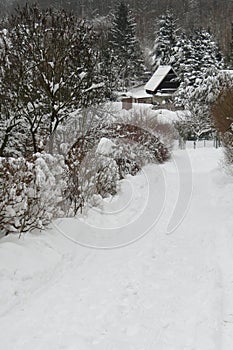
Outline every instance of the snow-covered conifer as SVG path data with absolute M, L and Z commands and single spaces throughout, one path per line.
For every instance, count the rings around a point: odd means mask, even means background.
M 190 117 L 186 124 L 190 126 L 192 124 L 189 134 L 193 134 L 197 138 L 207 132 L 211 133 L 213 126 L 210 113 L 210 103 L 215 92 L 215 87 L 218 81 L 218 71 L 223 67 L 223 63 L 221 55 L 217 45 L 212 35 L 208 32 L 204 30 L 197 30 L 190 35 L 183 38 L 183 46 L 181 46 L 181 52 L 183 57 L 180 66 L 179 73 L 182 81 L 177 93 L 175 100 L 177 105 L 182 106 L 191 112 Z
M 153 69 L 156 70 L 159 65 L 169 65 L 167 64 L 175 65 L 176 61 L 177 49 L 177 45 L 178 39 L 176 19 L 170 10 L 167 10 L 166 13 L 159 18 L 156 29 L 155 36 L 156 37 L 154 47 L 152 51 L 152 61 Z
M 115 58 L 114 67 L 115 78 L 118 83 L 117 89 L 123 89 L 136 83 L 140 82 L 143 76 L 144 67 L 143 64 L 143 55 L 138 41 L 136 35 L 136 23 L 130 10 L 128 5 L 123 0 L 118 3 L 113 19 L 113 23 L 110 36 L 110 42 L 112 49 L 112 54 Z

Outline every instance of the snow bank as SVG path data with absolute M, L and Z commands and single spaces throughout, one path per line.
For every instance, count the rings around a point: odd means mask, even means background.
M 28 234 L 19 239 L 17 235 L 11 235 L 4 237 L 0 240 L 0 259 L 1 263 L 0 268 L 1 290 L 0 317 L 17 305 L 21 305 L 25 299 L 37 291 L 42 288 L 55 279 L 58 273 L 59 276 L 64 265 L 70 258 L 75 246 L 52 230 L 48 230 L 45 232 L 35 232 L 32 234 Z

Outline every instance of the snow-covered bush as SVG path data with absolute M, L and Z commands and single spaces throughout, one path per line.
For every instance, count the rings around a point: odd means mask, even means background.
M 69 157 L 67 160 L 66 183 L 66 187 L 64 191 L 64 196 L 66 200 L 67 210 L 66 214 L 71 215 L 83 210 L 84 205 L 88 203 L 92 205 L 97 195 L 103 197 L 116 194 L 118 181 L 120 178 L 116 161 L 113 158 L 113 152 L 110 148 L 113 143 L 108 139 L 102 138 L 97 146 L 87 152 L 82 159 L 77 157 L 74 153 L 70 153 Z
M 184 140 L 184 141 L 189 140 L 211 139 L 212 139 L 214 132 L 213 124 L 211 120 L 209 118 L 209 122 L 204 118 L 200 118 L 199 115 L 195 115 L 191 114 L 188 110 L 185 114 L 184 112 L 181 117 L 178 120 L 174 121 L 174 126 L 178 133 L 180 138 Z
M 143 166 L 149 162 L 157 162 L 161 163 L 168 159 L 170 155 L 169 151 L 154 133 L 136 125 L 129 123 L 110 122 L 108 123 L 100 123 L 98 128 L 89 129 L 78 138 L 69 151 L 66 158 L 67 169 L 66 176 L 66 187 L 64 193 L 67 205 L 67 214 L 75 214 L 83 209 L 84 205 L 91 202 L 95 195 L 100 195 L 103 197 L 109 194 L 115 194 L 117 190 L 117 182 L 128 174 L 135 175 Z
M 98 131 L 89 129 L 84 136 L 79 137 L 69 152 L 66 161 L 68 166 L 67 177 L 67 186 L 65 192 L 65 196 L 69 204 L 70 202 L 73 213 L 76 213 L 83 208 L 84 204 L 92 200 L 93 196 L 97 194 L 104 196 L 108 193 L 113 194 L 116 192 L 118 178 L 124 178 L 126 174 L 130 174 L 134 175 L 140 170 L 142 166 L 149 162 L 163 162 L 169 158 L 169 151 L 154 133 L 139 126 L 127 123 L 118 123 L 114 122 L 109 124 L 102 124 Z M 104 139 L 109 141 L 103 143 Z
M 121 118 L 120 122 L 135 125 L 145 130 L 155 136 L 159 138 L 159 139 L 164 145 L 170 151 L 173 147 L 175 136 L 175 132 L 174 128 L 172 124 L 165 121 L 161 121 L 158 117 L 158 114 L 154 111 L 150 109 L 142 109 L 138 110 L 134 110 Z
M 101 105 L 100 105 L 76 110 L 75 112 L 70 113 L 68 118 L 62 123 L 58 127 L 56 131 L 53 135 L 53 148 L 54 152 L 62 155 L 65 157 L 74 144 L 78 140 L 83 140 L 79 143 L 79 147 L 78 153 L 82 152 L 85 147 L 85 140 L 88 139 L 88 144 L 95 144 L 95 140 L 99 140 L 98 132 L 103 126 L 101 125 L 111 122 L 113 112 L 109 106 Z M 93 138 L 94 143 L 90 142 Z M 47 149 L 49 150 L 49 146 Z
M 97 193 L 98 194 L 102 196 L 103 198 L 109 195 L 115 195 L 117 192 L 118 184 L 118 180 L 120 179 L 118 166 L 116 162 L 113 158 L 106 156 L 100 156 L 96 158 L 97 164 L 97 171 L 95 179 L 95 185 Z
M 49 224 L 54 216 L 59 214 L 58 204 L 62 201 L 61 194 L 62 181 L 61 177 L 63 169 L 62 159 L 53 157 L 47 154 L 36 154 L 29 162 L 23 158 L 0 158 L 0 229 L 4 234 L 15 233 L 21 234 L 35 229 L 42 229 Z
M 117 147 L 114 152 L 113 156 L 118 168 L 118 172 L 121 180 L 122 179 L 126 177 L 125 176 L 129 174 L 134 176 L 142 167 L 144 165 L 150 161 L 153 162 L 153 158 L 151 154 L 142 146 L 132 143 L 125 142 L 120 140 L 116 141 Z
M 134 175 L 146 164 L 150 162 L 163 162 L 169 158 L 169 149 L 160 141 L 161 125 L 153 119 L 137 116 L 133 119 L 120 122 L 107 110 L 99 108 L 90 108 L 72 113 L 65 123 L 61 123 L 52 138 L 54 155 L 46 153 L 36 153 L 28 159 L 22 158 L 1 158 L 1 203 L 0 229 L 5 233 L 14 232 L 23 233 L 37 228 L 41 229 L 45 226 L 55 217 L 59 215 L 73 215 L 82 210 L 85 204 L 95 204 L 98 198 L 116 194 L 118 187 L 118 181 L 128 174 Z

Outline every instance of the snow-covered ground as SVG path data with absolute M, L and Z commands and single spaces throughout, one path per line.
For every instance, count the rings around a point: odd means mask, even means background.
M 124 117 L 128 117 L 135 114 L 141 115 L 146 114 L 144 115 L 155 117 L 160 122 L 166 123 L 170 123 L 172 124 L 173 122 L 178 120 L 184 116 L 184 114 L 186 114 L 189 112 L 182 110 L 173 111 L 166 109 L 154 109 L 154 107 L 152 104 L 138 103 L 133 103 L 132 105 L 132 109 L 128 110 L 122 109 L 122 102 L 112 102 L 110 103 L 105 105 L 105 107 L 110 113 L 112 112 L 115 116 Z
M 0 308 L 0 348 L 4 350 L 180 350 L 233 350 L 233 233 L 232 229 L 233 179 L 223 173 L 221 166 L 222 150 L 211 148 L 200 148 L 174 152 L 173 161 L 159 166 L 149 165 L 137 176 L 122 181 L 120 195 L 104 200 L 100 209 L 91 209 L 82 218 L 57 220 L 48 232 L 29 234 L 20 239 L 14 236 L 5 237 L 0 242 L 0 285 L 1 289 Z M 174 218 L 172 215 L 177 198 L 184 203 L 177 203 L 178 209 L 183 207 L 183 212 L 176 211 L 178 226 L 170 234 L 168 228 Z M 191 164 L 192 174 L 188 171 Z

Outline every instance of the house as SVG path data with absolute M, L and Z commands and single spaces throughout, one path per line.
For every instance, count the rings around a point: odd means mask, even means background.
M 170 103 L 174 93 L 176 92 L 180 84 L 179 78 L 173 69 L 170 65 L 166 65 L 164 66 L 159 66 L 158 68 L 147 83 L 146 82 L 145 89 L 146 93 L 152 96 L 153 102 L 155 104 L 162 105 L 166 105 Z
M 158 68 L 146 84 L 147 85 L 140 85 L 133 88 L 121 97 L 122 105 L 122 109 L 131 109 L 133 103 L 146 103 L 153 104 L 161 108 L 161 107 L 170 109 L 174 109 L 174 104 L 173 106 L 172 99 L 173 95 L 177 90 L 180 84 L 179 78 L 171 66 L 168 65 L 164 66 L 159 66 Z
M 140 85 L 133 88 L 129 91 L 127 93 L 124 97 L 121 98 L 122 104 L 122 108 L 127 110 L 132 108 L 132 104 L 135 103 L 139 103 L 152 104 L 153 100 L 153 96 L 145 91 L 145 87 L 144 85 Z

